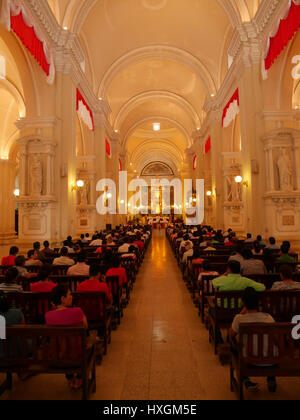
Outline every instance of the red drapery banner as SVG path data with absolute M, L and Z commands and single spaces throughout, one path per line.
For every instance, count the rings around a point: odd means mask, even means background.
M 237 88 L 236 90 L 224 109 L 223 111 L 222 122 L 222 126 L 224 127 L 228 127 L 230 123 L 234 120 L 236 116 L 239 112 L 239 91 Z
M 24 45 L 38 62 L 41 66 L 46 74 L 49 76 L 50 70 L 50 65 L 47 61 L 46 56 L 44 50 L 43 42 L 38 39 L 35 33 L 34 27 L 27 26 L 24 20 L 22 12 L 14 17 L 11 13 L 11 27 L 12 29 L 20 39 Z
M 111 158 L 112 157 L 111 152 L 111 148 L 110 141 L 107 139 L 105 140 L 106 152 L 109 158 Z
M 94 122 L 92 110 L 90 108 L 79 90 L 78 88 L 77 90 L 77 102 L 76 106 L 78 114 L 89 128 L 92 131 L 94 131 Z
M 267 52 L 266 56 L 264 60 L 263 77 L 265 80 L 267 77 L 267 70 L 269 70 L 277 58 L 297 32 L 300 26 L 300 4 L 296 4 L 293 0 L 288 11 L 287 17 L 281 20 L 280 21 L 278 29 L 275 35 L 269 39 L 268 43 Z
M 121 159 L 119 157 L 119 171 L 122 171 L 123 170 L 122 163 Z
M 205 154 L 209 153 L 209 152 L 211 149 L 211 137 L 209 137 L 206 142 L 205 145 Z
M 197 166 L 197 155 L 194 155 L 193 160 L 193 170 L 196 170 Z

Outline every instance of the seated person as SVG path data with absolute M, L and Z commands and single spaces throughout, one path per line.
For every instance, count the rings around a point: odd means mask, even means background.
M 273 283 L 272 290 L 300 290 L 300 283 L 293 280 L 293 271 L 291 266 L 287 265 L 284 265 L 280 267 L 280 273 L 281 281 Z
M 270 237 L 272 238 L 269 238 L 269 244 L 266 248 L 266 249 L 273 250 L 278 250 L 279 252 L 280 248 L 276 243 L 276 239 L 274 237 Z
M 63 243 L 63 248 L 62 246 L 61 251 L 64 247 L 67 248 L 69 254 L 73 254 L 74 252 L 73 246 L 74 245 L 70 246 L 70 242 L 67 240 L 66 239 Z
M 276 262 L 279 263 L 291 263 L 295 262 L 295 260 L 293 256 L 289 255 L 290 249 L 290 248 L 287 243 L 284 243 L 281 247 L 281 254 L 279 258 L 277 258 Z
M 18 270 L 14 267 L 10 267 L 7 271 L 5 275 L 4 283 L 0 283 L 0 291 L 5 292 L 3 293 L 16 292 L 23 292 L 23 289 L 21 285 L 17 284 L 17 280 L 19 276 L 19 274 Z
M 266 245 L 266 243 L 262 240 L 262 236 L 260 235 L 258 235 L 257 238 L 257 242 L 259 242 L 259 244 L 261 247 L 265 247 Z
M 238 261 L 241 265 L 244 262 L 243 249 L 241 245 L 236 245 L 235 247 L 235 251 L 234 255 L 231 256 L 228 261 Z
M 55 251 L 50 248 L 50 245 L 48 241 L 44 241 L 43 246 L 44 244 L 44 248 L 40 251 L 39 256 L 41 260 L 42 261 L 53 256 L 54 252 Z
M 25 322 L 23 314 L 19 309 L 11 309 L 10 310 L 8 301 L 5 295 L 1 290 L 0 293 L 0 315 L 5 318 L 6 325 L 7 327 L 25 324 Z M 1 339 L 0 342 L 0 358 L 4 357 Z
M 256 241 L 253 243 L 253 247 L 252 254 L 255 255 L 263 255 L 263 250 L 261 246 L 258 241 Z
M 243 252 L 244 261 L 241 262 L 241 273 L 243 276 L 260 274 L 262 275 L 267 274 L 267 270 L 265 265 L 263 261 L 261 260 L 255 259 L 250 249 L 244 249 Z
M 265 286 L 252 280 L 245 277 L 241 276 L 241 264 L 237 261 L 229 261 L 227 267 L 227 271 L 224 275 L 217 278 L 213 280 L 213 285 L 216 290 L 223 291 L 240 291 L 244 290 L 248 287 L 254 288 L 257 292 L 261 292 L 266 290 Z
M 85 235 L 81 235 L 81 241 L 84 245 L 85 244 L 89 243 L 89 235 L 88 233 Z
M 216 251 L 216 248 L 212 246 L 212 242 L 211 241 L 207 241 L 206 243 L 207 247 L 203 250 L 206 251 Z
M 136 258 L 136 250 L 135 246 L 131 245 L 129 248 L 128 253 L 124 254 L 122 254 L 121 258 L 129 258 L 129 257 L 135 260 L 136 260 L 137 256 Z
M 25 262 L 25 266 L 42 266 L 43 264 L 38 258 L 38 251 L 36 250 L 29 250 L 27 256 L 28 256 L 28 260 Z
M 90 246 L 101 246 L 102 244 L 102 239 L 100 235 L 95 235 L 89 245 Z
M 233 237 L 231 233 L 227 239 L 225 239 L 224 245 L 227 247 L 233 247 L 235 244 L 233 240 Z
M 20 255 L 16 257 L 15 262 L 15 267 L 18 271 L 18 275 L 23 277 L 28 278 L 36 277 L 36 274 L 32 273 L 29 273 L 25 267 L 26 260 L 24 256 L 22 255 Z
M 1 265 L 4 266 L 14 266 L 15 264 L 15 259 L 19 251 L 18 247 L 14 246 L 13 246 L 10 248 L 9 255 L 10 256 L 4 257 L 2 259 Z
M 202 269 L 199 274 L 198 278 L 198 282 L 201 284 L 203 275 L 204 276 L 219 276 L 219 273 L 211 269 L 211 265 L 210 262 L 206 261 L 204 261 L 202 265 Z
M 87 258 L 86 253 L 82 251 L 82 252 L 79 253 L 77 259 L 77 264 L 76 264 L 72 266 L 68 269 L 67 274 L 69 276 L 89 276 L 90 270 L 90 266 L 86 264 Z
M 230 331 L 230 336 L 233 341 L 233 353 L 236 354 L 235 343 L 235 339 L 239 334 L 240 324 L 251 323 L 273 323 L 275 322 L 271 315 L 266 313 L 258 312 L 259 301 L 259 297 L 257 293 L 253 288 L 250 287 L 245 289 L 243 297 L 243 304 L 244 308 L 241 314 L 235 317 Z M 258 389 L 258 384 L 251 382 L 250 378 L 243 378 L 244 384 L 246 388 L 250 390 L 257 391 Z M 272 377 L 268 377 L 268 387 L 270 392 L 276 392 L 277 386 L 276 382 L 276 378 Z M 253 344 L 254 354 L 257 353 L 258 344 L 257 341 L 253 340 Z M 264 346 L 268 347 L 268 341 Z
M 109 269 L 106 274 L 106 277 L 112 277 L 116 276 L 119 277 L 119 286 L 122 287 L 127 284 L 127 273 L 125 268 L 123 267 L 121 267 L 121 263 L 119 258 L 117 257 L 113 257 L 111 260 L 111 262 L 112 268 Z
M 61 250 L 61 256 L 58 258 L 54 259 L 53 264 L 53 265 L 66 266 L 71 266 L 75 264 L 74 260 L 69 258 L 68 255 L 68 249 L 65 247 L 64 246 Z
M 183 239 L 185 239 L 180 243 L 180 247 L 179 250 L 182 251 L 184 247 L 185 251 L 185 252 L 193 248 L 193 241 L 192 243 L 189 239 L 189 235 L 187 234 L 186 234 Z
M 106 238 L 107 242 L 107 246 L 114 246 L 116 245 L 113 239 L 112 235 L 109 234 L 109 236 L 108 234 Z
M 81 308 L 76 307 L 72 308 L 72 302 L 73 300 L 71 292 L 67 286 L 63 285 L 58 285 L 52 290 L 51 297 L 51 301 L 53 309 L 45 314 L 46 325 L 53 326 L 82 326 L 87 329 L 88 327 L 88 323 L 86 317 L 83 312 Z M 82 379 L 80 375 L 76 376 L 72 374 L 67 374 L 66 376 L 69 382 L 70 387 L 74 389 L 79 389 L 82 385 Z
M 106 294 L 107 303 L 110 303 L 112 299 L 111 295 L 111 291 L 106 283 L 102 281 L 101 273 L 101 269 L 99 265 L 92 265 L 90 268 L 90 275 L 89 279 L 77 285 L 77 292 L 105 292 Z
M 127 238 L 124 240 L 122 240 L 120 241 L 120 245 L 118 249 L 118 253 L 128 253 L 130 245 L 130 244 Z
M 246 240 L 245 239 L 244 243 L 253 243 L 253 240 L 252 235 L 253 234 L 249 233 L 248 232 Z
M 52 291 L 57 285 L 49 280 L 49 277 L 51 273 L 51 267 L 47 266 L 43 267 L 42 266 L 36 278 L 36 282 L 30 284 L 30 288 L 31 292 L 42 293 L 47 293 L 52 292 Z
M 199 248 L 193 250 L 193 256 L 192 265 L 197 264 L 202 264 L 204 262 L 204 258 L 201 258 L 201 253 Z

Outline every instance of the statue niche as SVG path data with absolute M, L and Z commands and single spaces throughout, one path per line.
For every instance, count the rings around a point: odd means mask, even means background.
M 292 163 L 287 149 L 282 149 L 281 147 L 280 151 L 280 155 L 277 161 L 277 165 L 279 176 L 279 187 L 280 191 L 287 192 L 291 192 L 293 189 L 293 172 Z
M 43 167 L 40 155 L 36 154 L 32 156 L 32 158 L 30 168 L 31 190 L 31 194 L 35 196 L 39 196 L 42 195 L 43 183 Z

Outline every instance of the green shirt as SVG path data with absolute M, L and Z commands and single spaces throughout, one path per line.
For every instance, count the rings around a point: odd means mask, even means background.
M 228 274 L 230 275 L 220 277 L 213 280 L 213 284 L 214 288 L 221 292 L 232 291 L 242 291 L 249 287 L 253 288 L 258 292 L 265 291 L 265 286 L 250 279 L 243 277 L 239 274 Z
M 262 284 L 254 281 L 245 277 L 243 277 L 239 274 L 227 274 L 229 275 L 217 278 L 213 280 L 213 285 L 215 289 L 221 292 L 242 291 L 249 287 L 251 287 L 258 292 L 266 291 L 266 287 Z M 224 307 L 226 308 L 228 307 L 227 302 L 224 302 Z M 220 300 L 217 302 L 218 306 L 222 306 Z M 240 308 L 242 306 L 242 302 L 240 300 L 239 304 Z M 234 309 L 234 302 L 232 301 L 231 305 Z
M 283 254 L 283 255 L 278 258 L 277 258 L 276 262 L 281 263 L 293 263 L 295 261 L 294 257 L 291 256 L 287 254 Z

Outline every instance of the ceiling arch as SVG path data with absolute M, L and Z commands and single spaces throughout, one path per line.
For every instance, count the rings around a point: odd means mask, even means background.
M 171 92 L 165 91 L 147 91 L 132 98 L 123 105 L 118 114 L 115 120 L 114 125 L 114 130 L 120 130 L 125 119 L 128 114 L 142 103 L 152 99 L 164 99 L 171 102 L 178 104 L 187 114 L 191 115 L 195 123 L 195 129 L 200 127 L 200 119 L 193 105 L 189 103 L 186 99 L 181 96 Z
M 217 88 L 214 80 L 211 74 L 204 64 L 197 58 L 188 52 L 174 46 L 158 45 L 150 45 L 130 51 L 114 62 L 106 72 L 99 87 L 98 95 L 103 98 L 107 97 L 107 92 L 112 82 L 116 77 L 119 72 L 133 64 L 135 64 L 147 60 L 160 59 L 183 63 L 187 67 L 202 81 L 208 95 L 215 94 Z
M 129 141 L 132 136 L 138 129 L 140 127 L 148 123 L 152 123 L 154 119 L 158 122 L 164 122 L 176 128 L 181 134 L 184 140 L 184 144 L 183 148 L 184 150 L 192 146 L 192 140 L 185 128 L 184 126 L 183 126 L 175 120 L 173 120 L 169 118 L 158 116 L 154 116 L 152 117 L 146 118 L 141 120 L 137 122 L 127 131 L 122 140 L 121 144 L 124 152 L 126 151 L 128 144 Z

